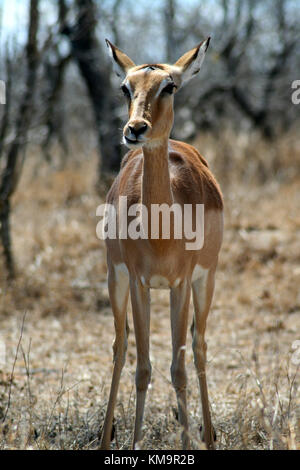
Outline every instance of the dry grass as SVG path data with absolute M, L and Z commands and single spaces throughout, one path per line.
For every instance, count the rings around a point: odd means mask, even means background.
M 106 286 L 106 269 L 103 243 L 96 238 L 96 208 L 100 201 L 94 189 L 96 158 L 91 153 L 84 160 L 55 171 L 43 165 L 35 166 L 35 155 L 29 158 L 14 203 L 12 226 L 15 256 L 18 262 L 18 277 L 10 287 L 6 282 L 3 269 L 0 274 L 0 332 L 6 347 L 6 361 L 0 367 L 0 449 L 96 449 L 109 391 L 112 362 L 113 321 Z M 225 193 L 226 209 L 224 246 L 221 253 L 214 301 L 207 328 L 208 356 L 207 372 L 213 418 L 218 437 L 217 449 L 300 449 L 299 369 L 293 362 L 293 342 L 300 339 L 300 268 L 299 167 L 300 145 L 294 138 L 282 139 L 275 146 L 258 141 L 256 136 L 235 140 L 228 132 L 221 143 L 208 136 L 202 136 L 197 145 L 209 161 L 220 180 Z M 170 381 L 171 343 L 167 292 L 152 291 L 151 354 L 153 374 L 145 411 L 143 449 L 180 449 L 180 429 L 175 417 L 176 400 Z M 116 437 L 111 446 L 121 449 L 129 448 L 132 434 L 135 399 L 134 381 L 135 365 L 135 340 L 131 331 L 126 365 L 122 376 L 115 416 Z M 201 419 L 198 390 L 189 337 L 187 348 L 188 393 L 191 433 L 195 448 L 201 447 L 198 430 Z

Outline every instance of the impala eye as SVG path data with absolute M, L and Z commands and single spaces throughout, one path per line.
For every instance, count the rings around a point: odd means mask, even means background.
M 122 84 L 121 89 L 125 97 L 126 96 L 128 98 L 130 98 L 130 93 L 127 87 L 125 86 L 127 85 L 123 85 Z
M 162 93 L 172 94 L 174 90 L 175 87 L 176 89 L 176 85 L 173 83 L 169 83 L 162 91 Z

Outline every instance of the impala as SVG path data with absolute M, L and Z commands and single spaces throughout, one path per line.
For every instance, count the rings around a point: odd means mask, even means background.
M 108 272 L 108 288 L 115 324 L 114 363 L 110 394 L 102 434 L 101 449 L 108 449 L 110 445 L 113 419 L 119 382 L 126 355 L 128 330 L 127 315 L 127 305 L 130 292 L 137 353 L 136 384 L 136 408 L 133 447 L 143 438 L 141 432 L 146 394 L 151 376 L 151 366 L 149 357 L 150 307 L 150 288 L 166 288 L 170 290 L 172 353 L 171 376 L 177 399 L 178 409 L 178 420 L 182 427 L 182 447 L 187 450 L 191 445 L 188 425 L 186 391 L 187 381 L 185 366 L 185 353 L 190 297 L 192 292 L 194 308 L 194 314 L 191 328 L 194 359 L 201 395 L 203 423 L 203 438 L 208 449 L 214 449 L 215 434 L 211 421 L 205 370 L 206 356 L 205 329 L 214 289 L 214 280 L 223 232 L 223 202 L 220 189 L 205 160 L 193 146 L 169 138 L 173 122 L 173 95 L 199 71 L 209 44 L 209 38 L 185 54 L 174 64 L 147 64 L 138 66 L 121 50 L 106 40 L 107 46 L 117 75 L 122 78 L 121 88 L 127 101 L 129 118 L 123 130 L 123 141 L 130 150 L 123 159 L 120 172 L 109 191 L 106 202 L 114 206 L 118 215 L 120 197 L 127 197 L 128 205 L 140 204 L 147 208 L 148 225 L 151 229 L 151 206 L 158 205 L 204 204 L 204 243 L 200 249 L 187 250 L 185 237 L 178 239 L 171 235 L 168 240 L 159 235 L 156 239 L 141 237 L 137 239 L 125 238 L 106 239 Z M 141 215 L 140 221 L 141 227 L 144 221 Z

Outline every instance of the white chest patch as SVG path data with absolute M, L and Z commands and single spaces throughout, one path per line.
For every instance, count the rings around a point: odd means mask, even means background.
M 151 288 L 164 289 L 169 288 L 170 286 L 169 280 L 165 277 L 160 275 L 153 275 L 150 279 L 150 283 L 149 283 Z
M 148 287 L 152 288 L 161 289 L 167 289 L 173 287 L 177 287 L 180 283 L 181 279 L 177 278 L 172 285 L 169 280 L 165 277 L 160 275 L 153 275 L 150 279 Z M 145 287 L 146 283 L 144 276 L 141 276 L 141 282 Z

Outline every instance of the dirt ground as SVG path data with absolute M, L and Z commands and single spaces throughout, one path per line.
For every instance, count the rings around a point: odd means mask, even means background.
M 0 343 L 3 347 L 0 362 L 0 449 L 97 449 L 109 391 L 112 365 L 113 320 L 107 291 L 104 243 L 96 238 L 96 208 L 102 201 L 95 189 L 96 155 L 90 154 L 85 160 L 75 161 L 60 169 L 37 163 L 34 155 L 28 158 L 18 190 L 14 197 L 12 226 L 13 244 L 17 267 L 17 279 L 9 286 L 1 263 L 0 268 Z M 233 177 L 234 159 L 217 164 L 210 141 L 203 140 L 208 152 L 202 151 L 221 181 L 225 199 L 225 233 L 217 274 L 215 295 L 207 326 L 208 361 L 207 374 L 213 421 L 217 431 L 217 449 L 300 449 L 300 399 L 299 395 L 300 343 L 300 217 L 300 176 L 289 168 L 282 177 L 281 168 L 275 169 L 277 178 L 268 178 L 262 183 L 253 177 L 258 167 L 251 169 L 251 154 L 245 157 L 249 143 L 245 144 L 241 169 L 248 159 L 250 171 L 246 175 L 241 171 Z M 168 291 L 152 291 L 151 314 L 151 357 L 153 372 L 146 405 L 141 449 L 179 449 L 181 431 L 176 418 L 176 398 L 170 381 L 171 341 Z M 119 449 L 130 449 L 133 429 L 135 402 L 135 340 L 129 307 L 130 336 L 126 363 L 122 375 L 115 418 L 115 437 L 111 447 Z M 193 448 L 203 448 L 198 436 L 201 417 L 200 401 L 189 335 L 186 356 L 188 380 L 188 405 Z M 296 154 L 291 156 L 299 164 L 299 143 Z M 269 172 L 267 164 L 260 173 Z M 227 146 L 221 149 L 225 157 Z

